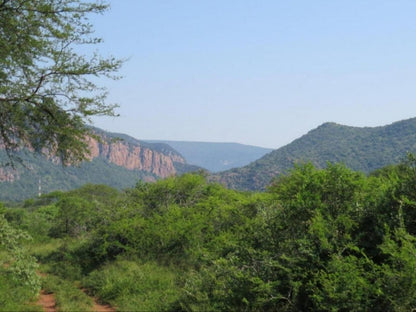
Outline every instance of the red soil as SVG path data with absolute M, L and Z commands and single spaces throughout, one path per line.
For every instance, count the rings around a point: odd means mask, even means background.
M 43 310 L 46 312 L 56 312 L 56 304 L 55 300 L 54 295 L 53 293 L 48 294 L 46 293 L 42 290 L 40 294 L 39 300 L 38 300 L 37 304 L 43 307 Z
M 44 312 L 57 312 L 55 298 L 53 293 L 46 293 L 43 289 L 40 294 L 39 301 L 38 299 L 37 304 L 43 307 Z M 98 303 L 96 298 L 92 297 L 91 298 L 92 302 L 93 300 L 93 306 L 91 311 L 96 312 L 117 312 L 114 308 L 109 305 L 103 305 Z M 42 272 L 38 272 L 36 273 L 40 276 L 44 277 L 48 274 L 46 274 Z M 82 289 L 85 293 L 86 293 L 86 289 Z
M 97 312 L 116 312 L 116 310 L 109 305 L 104 305 L 98 304 L 94 299 L 94 303 L 92 311 Z
M 93 306 L 92 311 L 95 312 L 116 312 L 116 310 L 114 308 L 107 304 L 103 305 L 99 303 L 98 302 L 96 298 L 92 297 L 91 298 L 93 301 Z M 88 295 L 88 293 L 86 289 L 84 288 L 82 288 L 82 291 Z

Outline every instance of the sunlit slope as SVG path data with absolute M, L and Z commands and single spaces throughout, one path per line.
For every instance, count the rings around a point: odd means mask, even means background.
M 334 123 L 325 123 L 289 144 L 270 153 L 246 166 L 222 172 L 212 178 L 232 188 L 246 190 L 260 190 L 265 188 L 275 176 L 288 171 L 296 163 L 311 162 L 318 167 L 325 167 L 328 161 L 334 163 L 343 162 L 347 167 L 367 173 L 386 165 L 396 163 L 405 156 L 407 152 L 416 152 L 416 118 L 400 121 L 389 125 L 377 127 L 354 127 L 341 125 Z

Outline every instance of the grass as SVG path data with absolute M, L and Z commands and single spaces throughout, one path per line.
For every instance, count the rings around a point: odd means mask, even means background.
M 0 311 L 13 311 L 20 312 L 18 311 L 31 312 L 39 312 L 43 311 L 41 307 L 36 306 L 36 297 L 33 297 L 33 292 L 31 288 L 27 285 L 22 284 L 15 280 L 7 270 L 2 267 L 0 270 Z
M 60 278 L 53 275 L 47 275 L 42 278 L 43 285 L 42 286 L 46 293 L 54 293 L 57 307 L 60 312 L 83 311 L 90 311 L 92 307 L 92 302 L 91 298 L 86 295 L 81 289 L 77 288 L 74 283 Z
M 32 242 L 25 247 L 29 250 L 27 251 L 34 256 L 39 259 L 43 259 L 50 255 L 52 253 L 58 250 L 64 243 L 62 239 L 51 239 L 47 242 Z
M 115 262 L 107 265 L 98 270 L 92 272 L 83 282 L 84 286 L 91 290 L 94 294 L 122 311 L 155 311 L 178 310 L 179 289 L 174 282 L 177 278 L 177 274 L 168 268 L 165 268 L 153 263 L 147 263 L 141 264 L 133 261 L 121 260 Z
M 69 254 L 67 250 L 80 242 L 73 240 L 51 239 L 46 242 L 37 243 L 30 245 L 29 249 L 30 253 L 36 257 L 40 262 L 40 271 L 48 273 L 42 275 L 42 289 L 47 293 L 53 293 L 55 298 L 57 308 L 59 312 L 86 311 L 91 311 L 93 303 L 91 298 L 79 288 L 79 282 L 77 283 L 81 276 L 81 272 L 76 265 L 67 259 Z

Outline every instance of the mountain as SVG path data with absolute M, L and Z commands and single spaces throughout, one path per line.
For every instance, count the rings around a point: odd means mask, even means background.
M 374 170 L 399 161 L 404 158 L 407 152 L 416 152 L 416 118 L 400 121 L 389 125 L 377 127 L 352 127 L 329 122 L 325 123 L 289 144 L 267 154 L 263 157 L 243 167 L 222 172 L 211 177 L 231 188 L 246 190 L 260 190 L 265 188 L 275 176 L 287 172 L 296 163 L 311 162 L 318 167 L 325 167 L 328 162 L 336 163 L 340 162 L 353 169 L 368 173 Z
M 56 190 L 69 190 L 80 186 L 86 183 L 105 184 L 118 188 L 131 187 L 140 180 L 151 181 L 190 171 L 199 170 L 196 166 L 188 165 L 182 155 L 168 145 L 161 143 L 152 143 L 144 142 L 123 134 L 110 133 L 94 128 L 94 132 L 99 136 L 100 140 L 91 137 L 87 138 L 90 150 L 89 161 L 84 162 L 79 166 L 73 166 L 63 167 L 56 157 L 47 157 L 35 154 L 28 150 L 23 150 L 18 153 L 19 157 L 23 160 L 23 164 L 16 164 L 16 168 L 6 167 L 0 167 L 0 200 L 5 201 L 19 200 L 36 196 L 41 186 L 41 192 L 46 193 Z M 0 162 L 4 164 L 8 159 L 4 150 L 0 150 Z
M 155 140 L 147 142 L 156 142 L 168 144 L 184 156 L 188 163 L 191 164 L 202 167 L 212 172 L 218 172 L 237 167 L 244 166 L 272 151 L 272 149 L 265 148 L 254 146 L 235 143 L 194 142 L 184 141 L 157 141 Z

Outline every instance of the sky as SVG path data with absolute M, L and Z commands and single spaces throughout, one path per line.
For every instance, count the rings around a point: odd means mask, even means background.
M 181 140 L 185 141 L 234 142 L 278 149 L 327 121 L 352 126 L 380 126 L 416 116 L 416 1 L 412 0 L 222 0 L 110 0 L 111 9 L 103 15 L 90 17 L 96 32 L 105 41 L 97 47 L 102 55 L 112 55 L 126 60 L 119 74 L 124 77 L 118 81 L 107 80 L 100 83 L 109 89 L 108 101 L 118 103 L 119 118 L 105 117 L 94 118 L 94 125 L 108 131 L 128 134 L 138 139 Z

